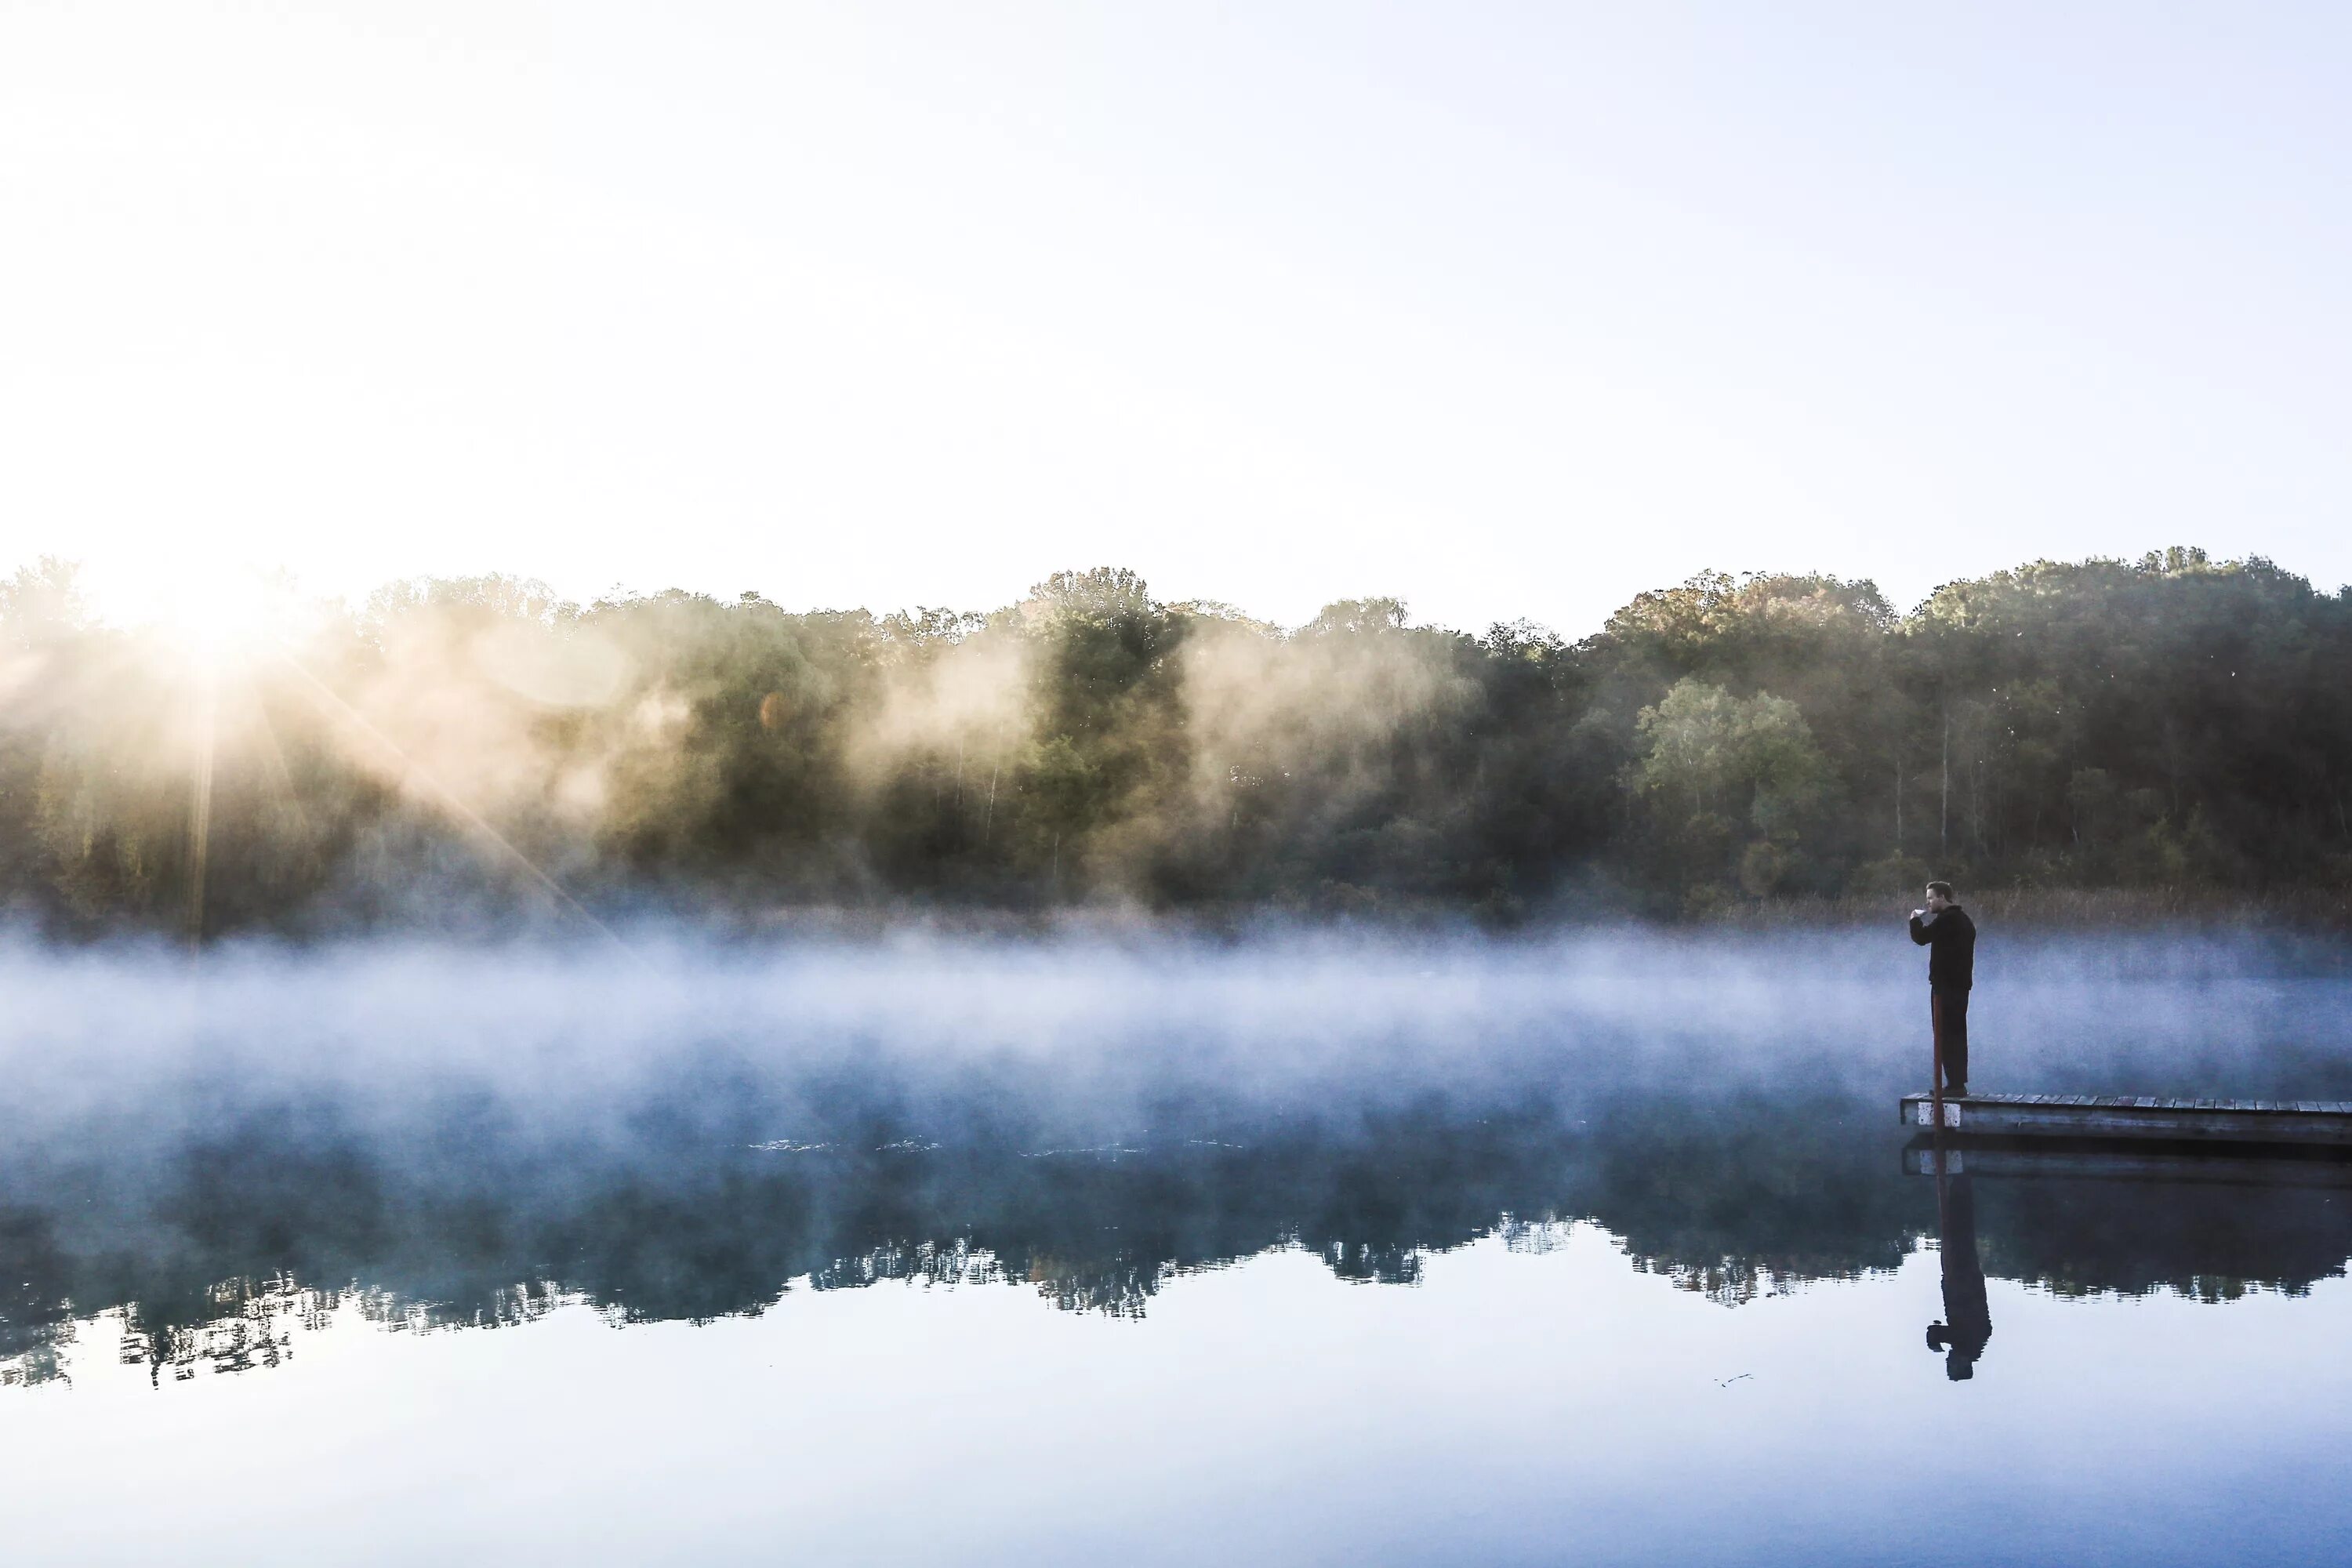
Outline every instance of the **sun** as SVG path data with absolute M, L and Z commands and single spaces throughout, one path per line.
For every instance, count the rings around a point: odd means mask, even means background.
M 282 596 L 258 570 L 233 562 L 213 560 L 178 563 L 150 601 L 146 630 L 172 653 L 212 668 L 249 662 L 276 643 L 283 627 Z

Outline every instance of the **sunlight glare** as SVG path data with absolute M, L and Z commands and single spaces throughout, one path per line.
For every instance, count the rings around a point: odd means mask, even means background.
M 151 602 L 147 625 L 151 634 L 173 651 L 215 666 L 248 659 L 276 638 L 282 613 L 276 595 L 259 570 L 239 563 L 212 559 L 176 562 Z

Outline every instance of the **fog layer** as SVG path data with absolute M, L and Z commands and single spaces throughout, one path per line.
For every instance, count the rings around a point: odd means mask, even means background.
M 468 946 L 372 942 L 307 948 L 232 944 L 194 960 L 175 952 L 0 943 L 0 1065 L 21 1095 L 20 1133 L 84 1114 L 189 1117 L 188 1085 L 236 1096 L 318 1094 L 384 1116 L 459 1089 L 509 1105 L 524 1121 L 585 1116 L 716 1073 L 739 1084 L 728 1110 L 776 1139 L 812 1134 L 845 1113 L 887 1114 L 935 1141 L 1194 1131 L 1169 1116 L 1338 1119 L 1431 1098 L 1467 1107 L 1574 1100 L 1628 1085 L 1777 1094 L 1801 1083 L 1883 1091 L 1916 1086 L 1926 1059 L 1924 963 L 1896 929 L 1775 935 L 1604 931 L 1521 942 L 1279 936 L 1236 943 L 1094 937 L 1036 942 L 906 935 L 891 941 L 723 946 L 638 934 L 620 942 Z M 1973 1021 L 1985 1086 L 2186 1094 L 2352 1091 L 2346 976 L 2330 949 L 2201 938 L 2011 939 L 1987 934 Z
M 1341 1279 L 1411 1283 L 1424 1254 L 1497 1232 L 1538 1246 L 1547 1225 L 1591 1218 L 1620 1237 L 1634 1262 L 1724 1302 L 1895 1265 L 1937 1222 L 1933 1191 L 1900 1173 L 1894 1099 L 1927 1071 L 1922 965 L 1899 930 L 1780 938 L 1666 935 L 1631 930 L 1517 942 L 1266 936 L 1258 942 L 899 940 L 726 947 L 633 932 L 629 944 L 225 946 L 205 952 L 0 943 L 0 1061 L 12 1108 L 0 1144 L 0 1236 L 16 1285 L 0 1300 L 0 1380 L 54 1378 L 76 1315 L 119 1306 L 150 1368 L 239 1367 L 276 1354 L 279 1321 L 357 1292 L 370 1314 L 402 1326 L 507 1322 L 583 1297 L 622 1321 L 755 1312 L 796 1281 L 824 1289 L 896 1279 L 1024 1283 L 1064 1307 L 1137 1314 L 1173 1275 L 1286 1246 L 1317 1252 Z M 2352 1099 L 2352 984 L 2333 950 L 2190 939 L 2036 943 L 1988 934 L 1974 1026 L 1979 1088 Z M 2333 1167 L 2294 1172 L 2297 1190 L 2174 1194 L 2095 1184 L 1988 1194 L 1989 1267 L 2067 1289 L 2295 1290 L 2343 1266 L 2352 1237 Z

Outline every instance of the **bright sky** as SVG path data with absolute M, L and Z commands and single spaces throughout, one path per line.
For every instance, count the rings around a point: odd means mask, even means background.
M 1869 574 L 1906 605 L 1940 581 L 2021 562 L 2184 542 L 2268 554 L 2330 588 L 2352 576 L 2352 7 L 1792 5 L 809 4 L 0 2 L 0 572 L 45 552 L 82 559 L 110 610 L 125 617 L 232 563 L 286 568 L 320 591 L 352 595 L 393 575 L 514 571 L 584 597 L 614 585 L 760 591 L 790 606 L 1002 605 L 1060 566 L 1130 564 L 1164 597 L 1212 596 L 1291 623 L 1336 596 L 1391 592 L 1442 625 L 1530 616 L 1578 636 L 1633 593 L 1711 567 Z

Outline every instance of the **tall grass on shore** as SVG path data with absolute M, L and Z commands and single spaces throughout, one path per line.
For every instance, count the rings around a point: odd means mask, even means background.
M 2058 931 L 2141 931 L 2173 928 L 2204 931 L 2352 931 L 2352 888 L 2284 888 L 2257 897 L 2224 889 L 2182 887 L 1959 889 L 1961 903 L 1988 926 Z M 1900 920 L 1920 901 L 1920 889 L 1871 894 L 1787 898 L 1727 906 L 1708 921 L 1749 931 L 1866 925 Z

